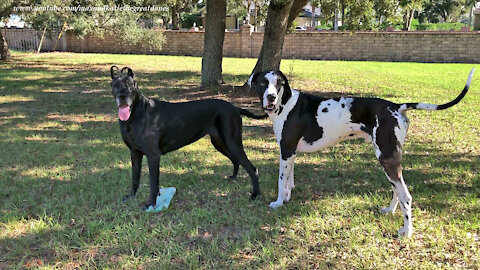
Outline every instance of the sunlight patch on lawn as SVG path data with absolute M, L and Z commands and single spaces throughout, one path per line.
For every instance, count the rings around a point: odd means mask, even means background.
M 82 126 L 77 123 L 70 123 L 54 121 L 44 121 L 44 122 L 25 124 L 18 124 L 17 127 L 23 130 L 28 131 L 78 131 L 82 130 Z
M 70 90 L 62 89 L 44 89 L 46 90 L 42 90 L 42 92 L 47 93 L 68 93 L 69 91 Z
M 73 165 L 56 165 L 54 166 L 50 166 L 46 167 L 46 166 L 31 167 L 20 173 L 22 174 L 20 175 L 35 178 L 46 178 L 51 180 L 68 181 L 72 179 L 72 173 Z
M 63 122 L 73 122 L 77 123 L 96 122 L 111 122 L 117 119 L 114 117 L 110 114 L 100 114 L 102 113 L 94 114 L 90 113 L 82 114 L 66 114 L 50 113 L 45 117 L 48 119 L 57 120 Z
M 61 227 L 54 222 L 53 218 L 49 216 L 42 216 L 40 217 L 27 219 L 13 220 L 9 222 L 4 223 L 1 228 L 0 233 L 0 238 L 16 238 L 25 237 L 30 234 L 36 234 L 46 230 L 57 229 Z
M 35 99 L 33 97 L 29 96 L 11 95 L 6 95 L 8 96 L 0 96 L 0 103 L 7 103 L 22 102 L 26 102 L 35 101 Z
M 35 135 L 25 137 L 25 140 L 30 141 L 47 142 L 53 142 L 57 141 L 58 143 L 59 139 L 56 137 L 52 137 L 40 134 L 33 134 Z

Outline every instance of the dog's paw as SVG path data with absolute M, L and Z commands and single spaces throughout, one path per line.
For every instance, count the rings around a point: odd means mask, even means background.
M 141 208 L 145 211 L 151 207 L 154 207 L 156 205 L 149 203 L 147 203 Z
M 391 213 L 392 213 L 396 210 L 389 207 L 384 207 L 380 209 L 380 213 L 384 214 Z
M 401 228 L 400 228 L 398 232 L 399 234 L 399 236 L 403 237 L 408 238 L 412 235 L 413 231 L 414 230 L 410 227 L 403 227 Z
M 269 206 L 269 207 L 273 208 L 277 208 L 282 206 L 283 205 L 283 201 L 273 201 L 275 202 L 271 202 Z
M 130 193 L 126 195 L 125 195 L 122 200 L 123 203 L 125 203 L 134 198 L 135 198 L 135 195 L 133 195 Z
M 229 176 L 228 177 L 229 180 L 233 180 L 237 178 L 237 174 L 233 174 Z
M 250 201 L 251 199 L 252 201 L 258 199 L 261 195 L 261 193 L 252 193 L 250 197 Z

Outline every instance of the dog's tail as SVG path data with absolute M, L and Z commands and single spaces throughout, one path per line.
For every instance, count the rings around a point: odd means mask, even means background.
M 266 113 L 262 115 L 257 115 L 250 111 L 249 110 L 237 107 L 238 110 L 240 114 L 246 116 L 250 118 L 257 119 L 264 119 L 268 117 L 268 114 Z
M 400 105 L 399 111 L 401 112 L 413 109 L 428 110 L 432 111 L 437 110 L 443 110 L 451 107 L 455 105 L 460 102 L 466 94 L 470 87 L 471 82 L 475 69 L 473 67 L 469 74 L 466 84 L 462 92 L 453 100 L 447 103 L 439 105 L 424 103 L 405 103 Z

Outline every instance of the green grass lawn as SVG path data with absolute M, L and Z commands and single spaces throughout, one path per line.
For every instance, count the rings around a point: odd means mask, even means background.
M 242 168 L 237 180 L 226 180 L 232 169 L 230 162 L 213 148 L 207 138 L 162 157 L 160 186 L 176 186 L 177 192 L 168 211 L 150 215 L 140 210 L 149 195 L 148 171 L 144 160 L 141 186 L 136 200 L 123 204 L 121 200 L 131 186 L 129 153 L 120 136 L 115 103 L 111 95 L 109 69 L 110 65 L 131 66 L 136 73 L 139 87 L 146 95 L 170 101 L 189 100 L 208 97 L 224 98 L 244 107 L 258 108 L 257 100 L 236 89 L 205 90 L 197 88 L 200 81 L 201 59 L 196 57 L 56 53 L 35 54 L 13 53 L 13 61 L 0 64 L 0 247 L 0 268 L 44 268 L 223 269 L 398 268 L 480 268 L 480 70 L 474 77 L 470 91 L 460 104 L 448 110 L 439 112 L 409 111 L 411 125 L 404 151 L 404 176 L 413 197 L 414 235 L 409 239 L 398 238 L 397 231 L 403 223 L 400 209 L 393 215 L 381 215 L 378 209 L 389 204 L 391 197 L 390 185 L 375 158 L 372 146 L 359 140 L 345 142 L 319 152 L 298 155 L 295 168 L 296 187 L 293 191 L 291 202 L 276 210 L 268 208 L 269 201 L 276 200 L 279 152 L 269 120 L 244 120 L 244 144 L 248 157 L 259 170 L 263 196 L 257 201 L 249 201 L 250 179 Z M 435 64 L 284 60 L 281 68 L 290 79 L 292 87 L 322 95 L 377 96 L 397 102 L 420 102 L 445 103 L 458 95 L 464 86 L 471 64 Z M 223 67 L 225 82 L 230 85 L 241 85 L 247 78 L 256 60 L 225 58 Z

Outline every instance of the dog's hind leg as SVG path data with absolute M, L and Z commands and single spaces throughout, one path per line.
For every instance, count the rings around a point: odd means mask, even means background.
M 239 139 L 235 139 L 231 138 L 230 140 L 226 140 L 226 144 L 227 148 L 232 155 L 233 159 L 237 159 L 240 165 L 246 170 L 250 177 L 253 189 L 251 196 L 251 199 L 254 200 L 261 194 L 258 181 L 258 171 L 248 159 L 244 151 L 241 139 L 241 136 Z
M 372 142 L 374 146 L 377 158 L 380 162 L 388 179 L 392 185 L 394 191 L 392 200 L 389 207 L 384 210 L 389 210 L 394 211 L 398 201 L 403 214 L 404 226 L 398 230 L 401 236 L 410 237 L 413 231 L 411 206 L 412 208 L 412 198 L 404 181 L 402 173 L 401 161 L 402 157 L 402 146 L 404 142 L 408 128 L 408 119 L 397 112 L 390 111 L 390 114 L 385 114 L 381 117 L 376 119 L 376 124 L 373 128 L 372 133 Z
M 404 226 L 398 230 L 401 236 L 407 237 L 411 236 L 413 230 L 411 206 L 412 208 L 412 198 L 404 181 L 402 173 L 401 160 L 401 152 L 394 152 L 392 156 L 388 158 L 382 158 L 381 155 L 379 159 L 382 166 L 388 179 L 393 186 L 394 190 L 393 198 L 390 205 L 386 210 L 392 210 L 392 212 L 395 210 L 397 202 L 396 196 L 400 205 L 400 207 L 403 213 Z
M 396 189 L 394 185 L 392 184 L 393 185 L 392 188 L 393 190 L 392 195 L 392 199 L 389 206 L 388 207 L 384 207 L 380 209 L 380 212 L 385 214 L 387 213 L 391 213 L 395 212 L 396 209 L 398 204 L 398 197 L 396 193 Z
M 229 179 L 234 179 L 237 177 L 239 168 L 239 164 L 238 162 L 232 155 L 221 138 L 220 136 L 211 134 L 210 136 L 212 145 L 221 153 L 225 156 L 232 162 L 233 166 L 233 172 L 231 176 L 229 176 Z

